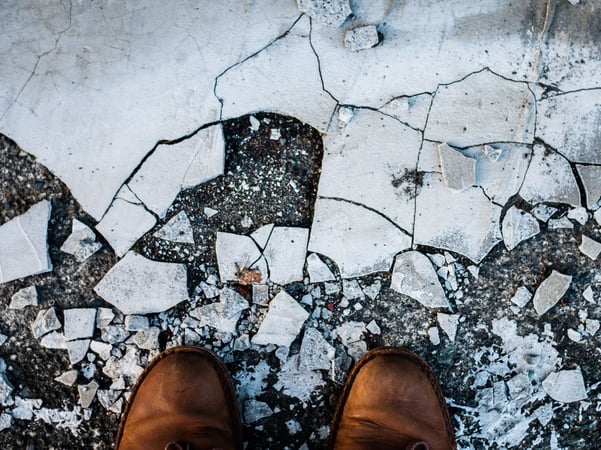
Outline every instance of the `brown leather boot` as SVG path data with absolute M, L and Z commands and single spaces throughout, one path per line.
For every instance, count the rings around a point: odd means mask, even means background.
M 369 351 L 354 366 L 344 386 L 331 429 L 329 448 L 337 450 L 447 450 L 456 449 L 453 427 L 444 398 L 435 376 L 427 364 L 412 352 L 398 348 L 383 348 Z
M 198 347 L 184 347 L 170 348 L 156 357 L 148 366 L 137 380 L 121 418 L 115 445 L 115 450 L 206 450 L 211 449 L 242 450 L 242 438 L 241 423 L 233 388 L 226 367 L 211 351 Z

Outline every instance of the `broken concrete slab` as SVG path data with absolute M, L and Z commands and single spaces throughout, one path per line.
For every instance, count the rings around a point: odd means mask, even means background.
M 398 97 L 391 100 L 379 109 L 382 113 L 389 115 L 415 129 L 422 130 L 424 129 L 432 100 L 432 95 L 425 93 L 420 95 Z
M 80 405 L 84 408 L 89 408 L 92 402 L 96 395 L 96 393 L 99 387 L 98 383 L 96 381 L 92 381 L 85 385 L 78 385 L 79 401 Z
M 92 337 L 94 330 L 96 315 L 96 308 L 78 308 L 76 309 L 66 309 L 63 311 L 64 319 L 64 335 L 66 340 L 70 341 L 75 339 Z
M 282 285 L 285 285 L 295 281 L 301 281 L 303 278 L 303 271 L 306 255 L 309 230 L 305 228 L 293 227 L 274 227 L 263 252 L 269 268 L 269 277 L 272 282 Z
M 173 242 L 191 244 L 195 244 L 192 226 L 188 217 L 185 211 L 181 211 L 174 216 L 162 227 L 158 231 L 154 233 L 155 237 Z
M 579 250 L 588 257 L 593 260 L 596 260 L 601 252 L 601 243 L 583 234 L 582 239 L 581 245 L 579 246 Z
M 63 252 L 73 255 L 79 263 L 86 260 L 101 248 L 102 246 L 101 242 L 96 242 L 96 235 L 88 226 L 76 219 L 73 219 L 72 226 L 72 231 L 59 250 Z
M 449 338 L 450 342 L 455 342 L 456 335 L 459 322 L 459 314 L 451 314 L 437 313 L 437 320 L 440 327 L 445 333 Z
M 83 339 L 79 340 L 68 341 L 66 344 L 70 363 L 72 366 L 83 360 L 89 348 L 90 343 L 90 339 Z
M 309 277 L 310 283 L 318 283 L 335 280 L 335 276 L 334 275 L 329 268 L 316 253 L 311 253 L 307 258 L 306 266 Z
M 100 232 L 119 257 L 124 256 L 137 240 L 148 231 L 156 224 L 156 219 L 145 207 L 138 203 L 132 203 L 119 197 L 117 197 L 96 227 L 97 231 Z
M 69 370 L 54 378 L 54 380 L 63 384 L 67 386 L 73 386 L 75 383 L 77 379 L 78 375 L 78 371 L 76 370 Z
M 141 315 L 127 315 L 124 321 L 125 329 L 128 331 L 137 331 L 148 330 L 150 325 L 148 317 Z
M 331 370 L 335 355 L 335 348 L 327 342 L 320 331 L 315 328 L 307 327 L 305 330 L 300 349 L 299 369 L 308 371 L 319 370 Z
M 266 262 L 255 242 L 250 237 L 236 234 L 222 232 L 218 232 L 215 246 L 220 278 L 222 282 L 239 280 L 241 276 L 240 271 L 246 268 L 259 270 L 260 278 L 257 282 L 261 282 L 267 278 L 268 271 Z
M 47 237 L 48 222 L 50 218 L 51 206 L 50 201 L 44 200 L 34 205 L 23 214 L 12 219 L 0 226 L 0 283 L 4 283 L 23 277 L 52 271 L 52 263 L 48 252 Z
M 323 2 L 325 1 L 313 0 L 297 0 L 298 9 L 320 23 L 333 27 L 341 26 L 352 12 L 349 2 L 349 0 L 334 0 Z
M 571 283 L 572 277 L 568 275 L 565 275 L 555 270 L 553 270 L 551 274 L 541 283 L 535 292 L 533 300 L 534 307 L 539 317 L 550 309 L 558 302 L 568 289 Z
M 51 349 L 60 349 L 67 350 L 67 341 L 63 333 L 60 333 L 56 331 L 51 332 L 46 334 L 42 337 L 40 341 L 40 345 L 46 348 Z
M 501 241 L 501 235 L 499 227 L 501 207 L 489 201 L 480 188 L 475 187 L 469 188 L 462 192 L 451 192 L 445 187 L 440 174 L 434 173 L 425 173 L 423 179 L 423 184 L 416 197 L 416 212 L 414 232 L 414 244 L 425 245 L 444 249 L 459 253 L 469 258 L 476 263 L 480 262 L 497 243 Z
M 576 167 L 584 186 L 586 197 L 587 207 L 590 209 L 597 209 L 600 205 L 599 201 L 601 201 L 601 166 L 584 165 L 576 164 Z
M 379 38 L 376 26 L 372 25 L 368 25 L 366 26 L 362 26 L 347 30 L 344 39 L 344 46 L 349 50 L 355 52 L 368 49 L 374 47 L 379 44 Z
M 215 93 L 222 103 L 222 119 L 227 119 L 261 111 L 270 111 L 295 117 L 322 132 L 326 131 L 337 102 L 323 89 L 318 60 L 309 42 L 310 25 L 308 17 L 301 17 L 286 36 L 274 42 L 259 53 L 228 70 L 216 80 Z M 310 103 L 305 100 L 311 98 Z
M 248 301 L 234 290 L 229 288 L 223 288 L 220 293 L 219 302 L 196 308 L 190 311 L 191 316 L 199 320 L 201 326 L 210 326 L 222 332 L 231 333 L 235 333 L 237 323 L 243 311 L 249 307 Z
M 225 145 L 221 123 L 200 130 L 191 137 L 175 144 L 160 144 L 135 173 L 127 185 L 145 205 L 149 209 L 162 218 L 181 190 L 190 187 L 203 183 L 223 174 L 225 157 Z
M 596 89 L 577 92 L 567 92 L 545 98 L 538 102 L 537 127 L 536 131 L 537 137 L 556 150 L 571 162 L 578 163 L 601 164 L 601 155 L 598 149 L 601 145 L 601 137 L 598 132 L 598 125 L 601 121 L 601 111 L 598 107 L 601 103 L 601 90 Z
M 522 186 L 520 190 L 520 196 L 530 204 L 534 204 L 547 202 L 554 203 L 566 203 L 573 206 L 580 206 L 580 192 L 575 178 L 568 161 L 557 153 L 539 144 L 535 144 L 533 148 L 533 156 Z
M 253 232 L 250 236 L 261 249 L 264 249 L 269 239 L 275 224 L 268 224 L 260 227 Z
M 446 144 L 439 144 L 438 150 L 443 182 L 448 189 L 454 192 L 461 192 L 476 183 L 476 175 L 475 171 L 476 163 L 475 159 L 465 156 L 459 151 Z
M 164 311 L 189 298 L 187 290 L 187 273 L 186 266 L 182 264 L 159 262 L 150 260 L 134 252 L 130 251 L 112 268 L 94 288 L 95 292 L 105 300 L 126 314 L 146 314 Z
M 443 290 L 430 260 L 424 255 L 416 251 L 410 251 L 401 254 L 396 257 L 391 280 L 391 289 L 410 297 L 427 307 L 433 308 L 440 307 L 449 307 Z
M 358 109 L 350 123 L 344 128 L 332 127 L 326 136 L 324 142 L 324 154 L 317 196 L 341 199 L 362 205 L 379 213 L 407 231 L 412 229 L 415 191 L 415 169 L 421 143 L 421 134 L 396 120 L 377 111 Z
M 35 286 L 28 286 L 30 287 L 23 288 L 18 291 L 11 297 L 11 301 L 7 308 L 12 309 L 21 310 L 28 306 L 37 306 L 38 304 L 37 290 Z
M 39 338 L 48 333 L 54 330 L 60 329 L 62 325 L 61 324 L 56 314 L 56 311 L 54 307 L 39 311 L 31 327 L 34 338 Z
M 275 344 L 275 345 L 288 347 L 296 338 L 309 314 L 297 301 L 284 291 L 282 290 L 270 301 L 268 312 L 261 323 L 257 332 L 251 339 L 252 344 L 262 345 Z
M 563 370 L 549 374 L 542 382 L 542 386 L 546 393 L 553 399 L 563 403 L 568 403 L 583 400 L 587 398 L 586 387 L 585 389 L 584 381 L 580 367 L 572 370 Z
M 425 133 L 425 138 L 440 142 L 446 142 L 453 146 L 464 147 L 494 142 L 507 142 L 532 143 L 534 138 L 535 98 L 526 83 L 507 80 L 487 70 L 470 75 L 456 83 L 439 86 L 434 96 Z M 512 101 L 508 102 L 509 97 Z
M 506 212 L 502 222 L 502 230 L 503 240 L 507 250 L 511 251 L 522 242 L 536 235 L 540 232 L 540 227 L 537 219 L 529 213 L 514 206 L 511 206 Z
M 380 271 L 389 271 L 395 255 L 401 251 L 410 247 L 411 243 L 411 237 L 381 215 L 366 208 L 346 201 L 319 198 L 316 202 L 308 250 L 328 257 L 336 263 L 343 278 L 352 278 Z

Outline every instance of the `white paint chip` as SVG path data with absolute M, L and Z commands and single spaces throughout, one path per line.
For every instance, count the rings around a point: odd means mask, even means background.
M 104 277 L 94 288 L 95 292 L 105 300 L 119 309 L 125 314 L 144 314 L 162 312 L 189 298 L 187 290 L 187 270 L 184 264 L 169 263 L 152 261 L 134 252 L 128 252 Z
M 504 243 L 507 249 L 508 250 L 512 250 L 522 242 L 536 235 L 540 232 L 540 227 L 538 221 L 534 216 L 527 212 L 512 206 L 507 211 L 502 223 L 502 232 Z
M 510 301 L 520 308 L 524 308 L 532 298 L 532 293 L 524 286 L 520 286 L 512 297 Z
M 243 311 L 249 307 L 247 300 L 235 291 L 229 288 L 224 288 L 220 293 L 219 302 L 196 308 L 189 312 L 191 316 L 199 320 L 201 326 L 210 326 L 222 332 L 232 333 L 236 331 L 236 325 Z
M 437 313 L 437 320 L 440 327 L 445 333 L 449 338 L 451 342 L 455 341 L 457 330 L 459 323 L 459 314 L 451 314 Z
M 22 310 L 24 308 L 28 306 L 37 306 L 38 302 L 37 291 L 35 286 L 28 286 L 30 287 L 23 288 L 18 291 L 11 297 L 11 301 L 8 307 L 10 309 Z
M 335 276 L 334 275 L 329 268 L 316 253 L 311 253 L 307 258 L 307 271 L 309 275 L 309 279 L 311 283 L 318 283 L 335 280 Z
M 51 211 L 51 205 L 49 201 L 45 200 L 34 205 L 25 213 L 10 220 L 0 226 L 0 283 L 5 283 L 17 279 L 32 275 L 48 272 L 52 270 L 52 264 L 48 253 L 47 238 L 47 229 Z
M 601 252 L 601 243 L 583 234 L 582 237 L 582 242 L 580 246 L 579 245 L 579 250 L 585 255 L 592 260 L 596 260 Z
M 274 224 L 268 224 L 260 227 L 250 234 L 252 238 L 261 249 L 263 249 L 267 243 L 274 227 Z
M 301 345 L 300 351 L 299 370 L 331 370 L 335 354 L 335 348 L 327 342 L 319 330 L 308 326 L 305 330 Z
M 303 269 L 305 261 L 309 231 L 307 228 L 283 227 L 274 227 L 263 253 L 269 268 L 270 280 L 276 284 L 285 285 L 295 281 L 299 281 L 303 279 Z
M 96 309 L 92 308 L 79 308 L 77 309 L 66 309 L 63 311 L 64 317 L 64 335 L 66 340 L 70 341 L 75 339 L 92 337 L 94 330 L 96 315 Z
M 88 350 L 90 343 L 90 339 L 83 339 L 70 341 L 66 343 L 69 359 L 72 366 L 83 360 Z
M 423 305 L 430 308 L 443 307 L 449 307 L 443 290 L 430 260 L 424 255 L 416 251 L 410 251 L 401 254 L 396 258 L 392 274 L 391 285 L 391 289 L 408 296 L 416 300 Z
M 35 338 L 39 338 L 48 333 L 54 330 L 61 328 L 61 324 L 56 314 L 55 308 L 51 308 L 39 311 L 32 325 L 32 331 Z
M 222 282 L 229 281 L 236 281 L 239 277 L 239 271 L 244 268 L 258 269 L 261 274 L 261 281 L 265 280 L 268 272 L 265 260 L 255 242 L 250 237 L 236 234 L 222 232 L 218 232 L 217 235 L 215 247 L 220 278 Z
M 586 399 L 587 396 L 581 369 L 579 368 L 572 370 L 563 370 L 558 372 L 554 372 L 548 375 L 546 379 L 542 381 L 542 386 L 546 393 L 553 399 L 563 403 L 569 403 Z
M 533 301 L 534 307 L 538 315 L 540 316 L 549 310 L 558 302 L 568 289 L 571 283 L 572 277 L 553 270 L 550 276 L 541 283 L 535 292 Z
M 446 144 L 439 144 L 438 149 L 443 181 L 446 187 L 453 192 L 459 192 L 463 191 L 476 183 L 476 160 L 468 157 L 464 155 L 459 151 Z
M 296 338 L 309 314 L 297 301 L 284 291 L 280 291 L 270 302 L 268 311 L 261 324 L 258 331 L 253 337 L 251 341 L 253 344 L 262 345 L 275 344 L 275 345 L 288 347 Z
M 154 233 L 155 237 L 173 242 L 192 244 L 195 244 L 192 226 L 188 217 L 185 211 L 181 211 L 171 218 L 164 226 Z
M 73 255 L 79 263 L 86 260 L 100 249 L 103 245 L 99 242 L 96 242 L 96 235 L 88 226 L 76 219 L 73 219 L 72 226 L 72 231 L 59 250 L 63 252 Z

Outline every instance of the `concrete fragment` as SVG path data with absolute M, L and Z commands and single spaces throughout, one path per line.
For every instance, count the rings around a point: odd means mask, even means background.
M 47 334 L 46 334 L 41 338 L 40 343 L 43 347 L 50 349 L 67 349 L 67 341 L 64 335 L 55 331 L 53 331 Z
M 378 31 L 374 25 L 368 25 L 346 30 L 344 38 L 344 46 L 349 50 L 355 52 L 375 47 L 379 42 Z
M 68 341 L 76 339 L 92 337 L 94 330 L 96 315 L 96 308 L 79 308 L 77 309 L 67 309 L 63 311 L 64 317 L 64 335 L 66 340 Z
M 194 239 L 192 226 L 188 217 L 185 211 L 181 211 L 171 218 L 164 226 L 154 233 L 155 237 L 173 242 L 177 242 L 190 244 L 194 244 Z
M 563 403 L 569 403 L 586 399 L 587 395 L 582 374 L 580 367 L 573 370 L 563 370 L 549 374 L 542 382 L 542 386 L 546 393 L 553 399 Z
M 130 252 L 115 265 L 94 288 L 95 292 L 105 300 L 119 309 L 125 314 L 146 314 L 164 311 L 183 301 L 188 300 L 187 283 L 187 270 L 185 264 L 159 262 L 150 260 L 132 251 Z
M 416 251 L 411 251 L 400 254 L 396 259 L 392 273 L 391 285 L 391 289 L 410 297 L 427 307 L 433 308 L 440 307 L 447 307 L 448 305 L 446 298 L 435 271 L 429 259 L 424 255 Z
M 37 291 L 35 286 L 28 286 L 30 287 L 23 288 L 18 291 L 11 297 L 11 301 L 8 307 L 9 309 L 13 309 L 20 310 L 28 306 L 37 306 L 38 302 Z
M 76 219 L 73 219 L 72 226 L 72 232 L 64 242 L 60 249 L 62 252 L 70 254 L 74 256 L 78 262 L 82 262 L 86 260 L 100 249 L 103 245 L 99 242 L 96 242 L 96 235 L 88 226 Z
M 11 415 L 7 413 L 1 413 L 0 416 L 0 431 L 7 430 L 5 429 L 9 429 L 12 427 L 13 419 L 12 415 Z
M 252 399 L 249 399 L 244 402 L 243 409 L 243 413 L 244 423 L 249 425 L 254 423 L 266 417 L 273 415 L 273 410 L 264 402 Z
M 269 286 L 267 285 L 253 284 L 252 302 L 262 306 L 266 306 L 269 302 L 270 299 L 269 294 Z
M 335 333 L 346 348 L 349 355 L 351 357 L 355 360 L 357 360 L 367 352 L 367 345 L 364 339 L 364 335 L 366 331 L 365 324 L 361 322 L 351 321 L 342 324 L 335 329 Z
M 352 11 L 348 0 L 334 0 L 330 1 L 310 0 L 297 0 L 298 9 L 320 23 L 333 27 L 337 27 L 343 24 Z
M 260 128 L 260 122 L 255 116 L 251 115 L 249 117 L 250 125 L 250 129 L 254 132 L 258 131 Z
M 111 308 L 101 307 L 97 309 L 96 324 L 96 328 L 104 328 L 110 324 L 115 316 L 115 315 Z
M 128 331 L 136 331 L 147 330 L 149 327 L 149 321 L 148 317 L 140 315 L 127 315 L 125 318 L 125 329 Z
M 436 346 L 440 344 L 440 338 L 439 331 L 438 327 L 434 326 L 435 327 L 430 327 L 427 331 L 427 333 L 431 343 Z
M 245 298 L 232 289 L 225 288 L 221 290 L 219 302 L 196 308 L 189 312 L 191 316 L 199 320 L 201 326 L 210 326 L 220 331 L 231 333 L 235 332 L 237 323 L 243 311 L 249 307 L 249 305 Z
M 508 251 L 509 250 L 513 250 L 519 243 L 532 237 L 540 232 L 540 227 L 537 219 L 529 213 L 514 206 L 511 206 L 506 212 L 505 216 L 502 223 L 502 231 L 504 243 Z
M 295 281 L 301 281 L 303 278 L 303 269 L 305 261 L 309 231 L 307 228 L 287 227 L 274 227 L 263 253 L 269 268 L 269 277 L 272 282 L 282 285 L 285 285 Z
M 520 286 L 512 297 L 510 301 L 519 307 L 522 308 L 527 305 L 532 298 L 532 293 L 524 286 Z
M 457 329 L 459 322 L 459 314 L 451 314 L 437 313 L 437 320 L 440 327 L 447 335 L 452 343 L 455 340 Z
M 533 156 L 522 186 L 520 190 L 520 196 L 530 204 L 534 204 L 547 202 L 554 203 L 566 203 L 573 206 L 580 206 L 580 192 L 569 162 L 564 158 L 552 150 L 546 148 L 540 144 L 535 144 L 533 148 Z
M 150 210 L 160 217 L 164 217 L 169 207 L 182 189 L 192 187 L 210 180 L 222 174 L 225 160 L 225 146 L 221 124 L 217 124 L 202 129 L 189 138 L 175 144 L 161 144 L 144 161 L 127 185 L 141 202 Z
M 12 219 L 0 226 L 0 283 L 5 283 L 19 278 L 52 271 L 52 264 L 48 253 L 47 238 L 47 228 L 51 210 L 51 203 L 45 200 L 34 205 L 23 214 Z
M 296 338 L 309 314 L 298 303 L 298 302 L 284 291 L 280 291 L 270 302 L 269 309 L 258 330 L 251 340 L 252 344 L 263 345 L 274 344 L 280 346 L 284 346 L 288 347 Z
M 44 335 L 54 330 L 61 328 L 61 324 L 56 314 L 55 308 L 51 308 L 39 311 L 32 325 L 32 331 L 35 338 L 39 338 Z
M 101 359 L 105 361 L 109 359 L 111 355 L 112 345 L 102 342 L 94 340 L 90 342 L 90 348 L 94 353 L 98 354 Z
M 567 216 L 569 219 L 574 220 L 581 224 L 581 225 L 585 225 L 588 220 L 588 213 L 585 207 L 577 207 L 573 208 L 568 211 Z
M 275 224 L 268 224 L 262 226 L 256 230 L 251 234 L 251 237 L 260 248 L 264 249 L 269 239 Z
M 109 325 L 102 329 L 101 334 L 101 339 L 106 342 L 110 344 L 114 344 L 119 343 L 124 341 L 128 338 L 130 334 L 126 331 L 122 325 Z
M 150 327 L 149 329 L 145 330 L 138 331 L 133 337 L 133 342 L 138 348 L 148 350 L 158 350 L 159 346 L 159 341 L 160 329 L 156 327 Z
M 578 343 L 582 341 L 582 337 L 580 333 L 577 331 L 571 328 L 568 328 L 567 333 L 566 333 L 569 339 L 574 342 Z
M 6 405 L 10 403 L 11 399 L 11 395 L 14 389 L 12 385 L 8 379 L 5 372 L 6 370 L 6 365 L 3 359 L 0 358 L 0 405 Z
M 112 390 L 111 389 L 107 390 L 103 390 L 99 389 L 96 394 L 96 396 L 100 404 L 106 409 L 110 411 L 112 406 L 114 405 L 118 398 L 122 394 L 118 391 Z
M 118 256 L 122 257 L 142 235 L 148 231 L 155 225 L 156 221 L 155 217 L 139 204 L 131 203 L 120 198 L 116 198 L 109 209 L 97 225 L 96 228 L 108 242 Z
M 70 341 L 66 343 L 69 359 L 72 366 L 79 362 L 83 360 L 88 350 L 90 343 L 90 339 L 83 339 Z
M 601 252 L 601 243 L 583 234 L 582 237 L 582 242 L 580 246 L 579 245 L 579 250 L 588 257 L 593 260 L 596 260 Z
M 409 235 L 402 231 L 388 220 L 373 211 L 349 202 L 319 198 L 316 202 L 308 250 L 324 255 L 332 259 L 337 264 L 342 278 L 352 278 L 380 271 L 389 271 L 395 254 L 410 247 L 411 241 Z
M 553 307 L 558 302 L 568 289 L 570 285 L 572 277 L 553 270 L 550 276 L 541 283 L 535 292 L 533 301 L 534 307 L 539 316 L 543 314 Z
M 67 386 L 73 386 L 75 383 L 77 379 L 78 375 L 78 371 L 76 370 L 70 370 L 63 373 L 54 379 L 54 380 L 63 384 Z
M 563 229 L 573 229 L 574 227 L 573 223 L 565 216 L 562 217 L 557 219 L 549 219 L 548 223 L 548 227 L 550 230 Z
M 277 381 L 274 385 L 274 389 L 281 390 L 286 396 L 298 398 L 303 403 L 308 402 L 317 389 L 324 384 L 322 376 L 319 371 L 307 371 L 299 369 L 299 354 L 290 357 L 282 366 L 277 376 Z
M 591 286 L 588 286 L 583 292 L 583 297 L 590 303 L 595 303 L 593 290 Z
M 216 248 L 215 248 L 219 270 L 219 274 L 222 281 L 237 281 L 241 276 L 241 269 L 248 268 L 252 270 L 257 269 L 261 275 L 257 282 L 265 281 L 268 272 L 266 263 L 259 249 L 253 240 L 249 237 L 230 233 L 218 232 L 216 242 Z
M 598 203 L 601 199 L 601 166 L 583 165 L 576 164 L 576 167 L 584 186 L 586 197 L 587 207 L 590 209 L 596 209 L 599 205 Z
M 596 319 L 586 319 L 585 323 L 585 327 L 586 331 L 589 335 L 594 336 L 597 332 L 600 329 L 601 325 L 600 321 Z
M 558 211 L 557 208 L 543 204 L 539 204 L 539 205 L 532 209 L 531 213 L 538 219 L 544 222 L 546 222 Z
M 470 75 L 457 83 L 439 86 L 433 101 L 425 134 L 426 139 L 448 143 L 453 146 L 464 147 L 494 142 L 513 142 L 530 143 L 534 140 L 535 99 L 527 84 L 506 80 L 487 70 Z M 509 97 L 512 101 L 508 102 Z
M 476 177 L 475 168 L 476 160 L 463 155 L 462 153 L 446 144 L 439 144 L 438 149 L 443 181 L 445 185 L 449 190 L 459 192 L 463 191 L 476 183 Z
M 335 348 L 327 342 L 319 330 L 308 326 L 305 330 L 300 349 L 299 370 L 331 370 L 335 354 Z
M 413 128 L 423 130 L 425 125 L 432 98 L 431 94 L 420 94 L 409 97 L 398 97 L 391 100 L 379 109 L 382 112 L 395 118 L 401 122 L 405 123 Z
M 366 326 L 366 330 L 370 332 L 371 334 L 375 335 L 379 335 L 381 334 L 381 330 L 380 328 L 375 321 L 376 320 L 371 320 Z
M 79 399 L 79 404 L 84 408 L 88 408 L 91 404 L 95 396 L 99 386 L 96 381 L 92 381 L 86 385 L 78 385 Z
M 311 283 L 318 283 L 335 280 L 335 277 L 329 268 L 316 253 L 311 253 L 307 258 L 307 271 L 309 275 L 309 279 Z
M 594 214 L 594 218 L 598 225 L 601 225 L 601 208 L 599 208 Z

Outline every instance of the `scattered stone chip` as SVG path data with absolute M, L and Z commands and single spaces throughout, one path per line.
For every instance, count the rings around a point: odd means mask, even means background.
M 346 19 L 352 12 L 349 2 L 349 0 L 333 0 L 329 1 L 313 0 L 297 0 L 298 9 L 312 18 L 323 24 L 334 27 L 338 27 L 344 23 Z
M 57 316 L 54 307 L 48 309 L 39 311 L 35 320 L 32 325 L 32 331 L 35 338 L 39 338 L 51 331 L 56 330 L 61 328 L 61 324 Z
M 125 317 L 125 329 L 128 331 L 139 331 L 148 330 L 150 325 L 149 320 L 146 316 L 138 315 L 129 315 Z
M 504 243 L 508 250 L 513 250 L 519 243 L 532 237 L 540 232 L 540 227 L 537 219 L 527 212 L 512 206 L 507 211 L 502 223 L 502 231 Z
M 38 302 L 37 291 L 35 286 L 31 286 L 29 287 L 23 288 L 18 291 L 11 297 L 11 301 L 9 305 L 9 309 L 13 309 L 20 310 L 28 306 L 37 306 Z
M 416 300 L 423 305 L 430 308 L 443 307 L 447 307 L 448 304 L 443 290 L 430 260 L 424 255 L 416 251 L 408 251 L 397 256 L 392 273 L 391 285 L 391 289 L 408 296 Z
M 580 246 L 579 245 L 579 250 L 585 255 L 591 259 L 596 260 L 601 252 L 601 243 L 583 234 L 582 237 L 582 242 Z
M 571 283 L 572 277 L 553 270 L 550 276 L 541 283 L 535 292 L 533 301 L 534 307 L 539 316 L 543 314 L 553 307 L 558 302 L 568 289 Z
M 77 379 L 78 375 L 78 371 L 76 370 L 69 370 L 58 376 L 58 377 L 54 378 L 54 380 L 67 386 L 73 386 L 75 383 Z
M 96 309 L 92 308 L 80 308 L 76 309 L 67 309 L 63 311 L 64 317 L 64 333 L 65 339 L 69 341 L 81 338 L 85 338 L 92 337 L 94 330 L 96 315 Z
M 427 331 L 430 341 L 435 346 L 440 344 L 440 338 L 439 331 L 438 327 L 434 326 L 435 327 L 430 327 Z
M 62 245 L 60 249 L 62 252 L 70 254 L 74 256 L 78 262 L 83 262 L 99 250 L 102 246 L 101 242 L 96 242 L 96 235 L 90 228 L 78 220 L 73 218 L 72 227 L 72 232 Z
M 552 398 L 563 403 L 568 403 L 583 400 L 587 398 L 586 387 L 585 389 L 584 381 L 580 367 L 573 370 L 562 370 L 558 372 L 552 372 L 542 381 L 542 386 L 546 393 Z
M 268 311 L 261 324 L 257 333 L 252 337 L 251 342 L 258 345 L 264 345 L 273 344 L 288 347 L 296 338 L 309 314 L 297 301 L 284 291 L 281 291 L 271 300 Z
M 522 286 L 517 289 L 515 293 L 511 299 L 511 302 L 518 306 L 518 307 L 523 308 L 532 298 L 532 293 L 524 286 Z
M 459 322 L 459 314 L 451 314 L 437 313 L 437 320 L 440 327 L 445 333 L 449 338 L 451 342 L 455 341 L 456 334 Z
M 327 342 L 319 330 L 308 326 L 305 330 L 301 345 L 300 352 L 299 368 L 302 370 L 331 370 L 335 354 L 335 348 Z
M 79 397 L 79 401 L 80 405 L 84 408 L 88 408 L 91 404 L 94 399 L 99 386 L 96 381 L 92 381 L 86 385 L 79 385 L 78 387 Z
M 273 410 L 264 402 L 252 399 L 249 399 L 244 402 L 243 408 L 243 412 L 244 422 L 247 424 L 252 424 L 266 417 L 273 415 Z
M 344 39 L 344 46 L 349 50 L 355 52 L 362 50 L 368 49 L 377 45 L 378 45 L 379 41 L 378 31 L 374 25 L 370 25 L 366 26 L 363 26 L 347 30 Z

